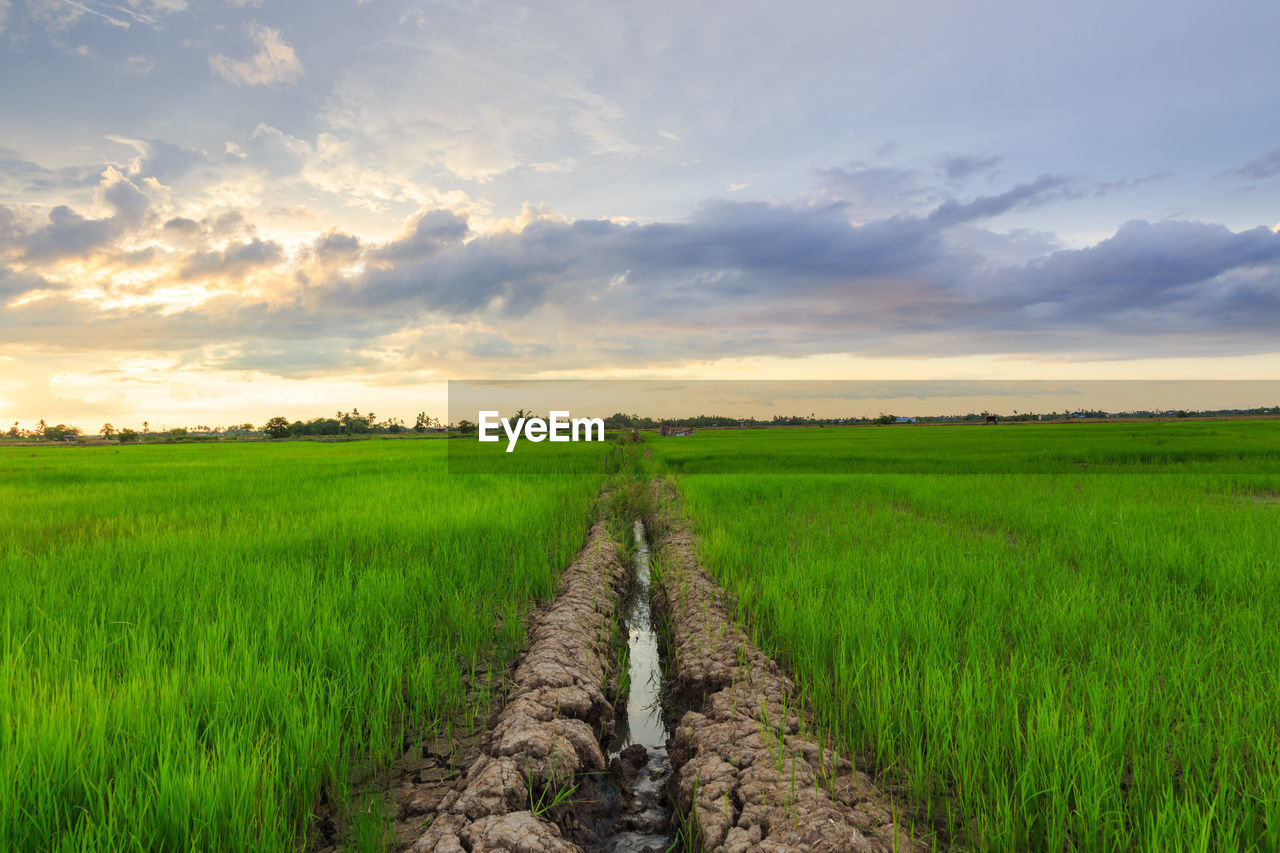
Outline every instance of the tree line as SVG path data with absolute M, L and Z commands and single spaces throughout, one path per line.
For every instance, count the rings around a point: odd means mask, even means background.
M 361 413 L 357 407 L 347 411 L 338 410 L 334 416 L 291 421 L 283 416 L 272 417 L 259 428 L 250 422 L 219 428 L 202 425 L 175 428 L 153 432 L 148 421 L 143 421 L 140 429 L 117 428 L 110 423 L 104 423 L 98 433 L 102 438 L 127 443 L 174 440 L 215 440 L 228 437 L 260 436 L 276 439 L 291 438 L 417 434 L 454 431 L 473 432 L 476 425 L 466 419 L 449 425 L 425 412 L 418 412 L 412 427 L 394 416 L 379 422 L 373 412 Z M 767 419 L 702 414 L 678 419 L 666 419 L 616 412 L 604 418 L 605 430 L 657 429 L 665 422 L 696 428 L 759 428 L 783 426 L 833 426 L 863 424 L 892 424 L 900 419 L 894 414 L 882 413 L 876 416 L 818 417 L 813 413 L 806 415 L 775 415 Z M 1089 410 L 1037 413 L 1019 412 L 998 415 L 1001 421 L 1024 421 L 1119 417 L 1144 418 L 1280 415 L 1280 406 L 1240 409 L 1198 410 L 1143 410 L 1120 412 Z M 85 437 L 85 433 L 78 427 L 61 423 L 50 425 L 42 418 L 34 429 L 22 429 L 16 420 L 3 436 L 8 439 L 58 442 L 75 441 Z M 916 423 L 984 422 L 989 413 L 980 414 L 920 416 L 913 418 Z M 522 409 L 515 413 L 517 417 L 534 417 L 532 412 Z
M 130 443 L 176 440 L 215 440 L 228 437 L 263 436 L 271 438 L 388 435 L 445 431 L 450 427 L 425 412 L 419 412 L 412 427 L 394 416 L 379 422 L 373 412 L 361 413 L 357 407 L 349 411 L 337 411 L 333 417 L 318 417 L 305 421 L 288 419 L 282 416 L 272 417 L 259 428 L 249 422 L 223 427 L 201 425 L 152 431 L 149 421 L 143 421 L 140 429 L 118 428 L 111 423 L 104 423 L 96 435 L 104 439 Z M 42 418 L 34 429 L 23 429 L 16 420 L 4 434 L 6 439 L 42 442 L 74 441 L 91 436 L 78 427 L 61 423 L 52 425 Z

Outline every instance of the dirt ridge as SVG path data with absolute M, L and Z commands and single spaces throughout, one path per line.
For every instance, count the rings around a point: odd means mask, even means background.
M 798 711 L 794 685 L 772 660 L 760 651 L 730 617 L 722 590 L 696 563 L 694 540 L 675 501 L 674 487 L 662 486 L 657 552 L 661 578 L 655 592 L 654 609 L 665 619 L 670 649 L 668 664 L 668 698 L 682 711 L 669 748 L 673 766 L 672 795 L 691 832 L 709 853 L 832 851 L 884 852 L 928 849 L 894 821 L 892 802 L 846 759 L 817 743 Z
M 412 853 L 479 853 L 502 850 L 524 853 L 582 853 L 583 847 L 573 839 L 591 839 L 591 828 L 578 822 L 572 809 L 549 808 L 558 796 L 577 789 L 587 775 L 606 772 L 606 760 L 600 744 L 614 732 L 614 710 L 610 687 L 614 675 L 613 632 L 629 574 L 603 524 L 594 524 L 584 547 L 563 574 L 559 596 L 534 618 L 528 649 L 515 668 L 508 702 L 496 715 L 479 743 L 479 754 L 454 789 L 444 796 L 424 833 L 404 849 Z

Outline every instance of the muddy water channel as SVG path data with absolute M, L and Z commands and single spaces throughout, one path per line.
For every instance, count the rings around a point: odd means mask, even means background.
M 620 853 L 642 853 L 667 850 L 673 841 L 669 809 L 663 794 L 672 770 L 666 746 L 670 733 L 663 719 L 662 698 L 664 683 L 657 636 L 650 611 L 650 552 L 643 523 L 636 520 L 633 531 L 635 545 L 632 580 L 625 617 L 629 657 L 629 687 L 625 715 L 620 715 L 616 732 L 609 745 L 610 775 L 601 793 L 607 810 L 597 827 L 603 850 Z

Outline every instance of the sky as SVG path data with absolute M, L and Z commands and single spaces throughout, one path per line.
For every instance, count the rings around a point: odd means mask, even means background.
M 813 379 L 1280 379 L 1280 196 L 1280 5 L 1271 0 L 1027 3 L 1020 0 L 649 4 L 266 0 L 0 0 L 0 417 L 7 422 L 190 426 L 315 417 L 354 407 L 411 421 L 418 410 L 444 416 L 447 379 L 614 378 Z

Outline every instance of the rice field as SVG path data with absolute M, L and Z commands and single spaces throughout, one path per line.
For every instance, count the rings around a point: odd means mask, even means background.
M 674 473 L 700 540 L 701 559 L 732 595 L 754 638 L 793 672 L 818 725 L 847 753 L 867 756 L 882 779 L 898 784 L 905 807 L 919 808 L 941 842 L 982 850 L 1277 850 L 1280 841 L 1280 421 L 976 427 L 910 427 L 702 432 L 692 439 L 650 439 L 657 463 Z
M 501 476 L 492 455 L 438 440 L 0 448 L 0 838 L 0 850 L 304 850 L 317 801 L 349 802 L 353 776 L 397 757 L 408 734 L 447 729 L 485 705 L 498 674 L 524 641 L 523 617 L 552 591 L 582 541 L 601 485 L 610 472 L 675 477 L 700 541 L 701 559 L 731 594 L 754 639 L 791 670 L 819 729 L 847 754 L 861 755 L 942 845 L 977 850 L 1280 850 L 1280 421 L 704 431 L 689 439 L 648 438 L 644 446 L 557 447 L 520 463 L 550 476 Z
M 478 664 L 498 672 L 524 640 L 523 615 L 554 592 L 559 573 L 582 544 L 600 477 L 591 475 L 528 479 L 493 476 L 446 477 L 444 441 L 412 440 L 323 444 L 303 443 L 0 448 L 0 732 L 0 851 L 109 851 L 134 850 L 282 851 L 302 849 L 317 798 L 346 798 L 353 768 L 387 762 L 402 750 L 402 731 L 444 728 L 486 701 L 487 681 L 471 678 Z

